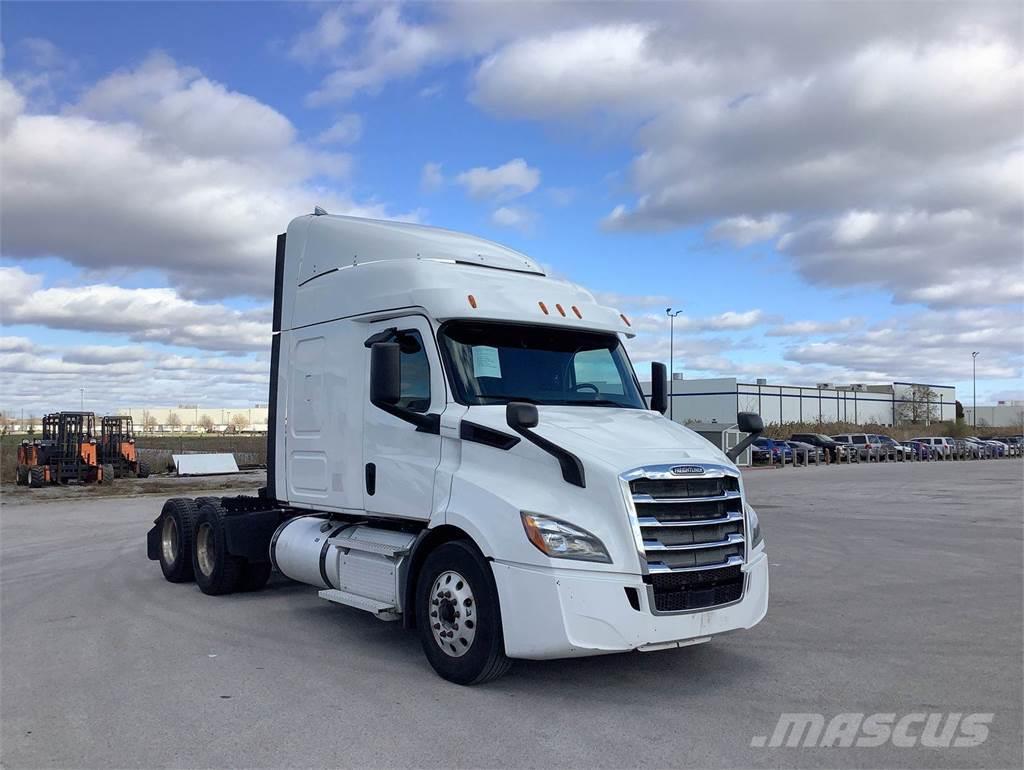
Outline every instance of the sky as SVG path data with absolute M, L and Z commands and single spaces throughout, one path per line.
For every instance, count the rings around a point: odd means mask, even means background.
M 80 406 L 102 413 L 129 406 L 247 406 L 266 402 L 275 234 L 318 204 L 333 213 L 413 221 L 471 232 L 517 248 L 631 316 L 639 335 L 627 345 L 639 371 L 670 356 L 667 308 L 676 309 L 673 367 L 686 378 L 729 376 L 787 384 L 914 381 L 955 386 L 965 405 L 972 399 L 972 355 L 977 350 L 977 403 L 1024 398 L 1024 10 L 1020 3 L 750 2 L 569 3 L 2 3 L 0 122 L 0 409 L 17 416 Z

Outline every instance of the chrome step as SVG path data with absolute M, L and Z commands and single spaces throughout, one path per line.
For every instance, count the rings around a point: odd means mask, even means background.
M 366 540 L 347 537 L 342 535 L 330 539 L 330 543 L 335 547 L 340 548 L 367 552 L 390 557 L 394 557 L 407 554 L 409 549 L 406 547 L 398 547 L 393 545 Z
M 401 616 L 394 605 L 372 599 L 347 592 L 334 589 L 327 589 L 318 592 L 319 597 L 326 600 L 370 612 L 382 620 L 396 620 Z

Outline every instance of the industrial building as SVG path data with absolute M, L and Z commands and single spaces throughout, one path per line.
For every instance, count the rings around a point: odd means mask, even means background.
M 1024 400 L 1009 400 L 1007 401 L 998 401 L 995 405 L 972 407 L 964 406 L 964 413 L 965 423 L 982 427 L 1000 427 L 1015 428 L 1019 431 L 1024 429 Z
M 195 405 L 181 405 L 174 407 L 137 407 L 121 408 L 117 410 L 117 414 L 131 416 L 137 432 L 218 432 L 261 433 L 267 431 L 268 415 L 267 405 L 260 404 L 250 407 L 202 407 Z
M 956 420 L 956 389 L 952 386 L 905 382 L 886 384 L 850 384 L 820 383 L 813 386 L 770 385 L 763 378 L 751 383 L 732 378 L 680 379 L 678 373 L 670 384 L 670 414 L 679 423 L 734 423 L 738 412 L 757 412 L 767 424 L 802 422 L 841 422 L 884 425 L 927 424 Z M 650 383 L 643 383 L 645 393 L 650 394 Z

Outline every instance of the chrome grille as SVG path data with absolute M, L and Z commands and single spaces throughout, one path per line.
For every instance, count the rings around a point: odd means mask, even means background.
M 652 609 L 656 612 L 684 612 L 727 604 L 741 599 L 743 586 L 742 566 L 745 553 L 745 535 L 742 497 L 737 472 L 725 466 L 702 465 L 705 474 L 674 475 L 671 466 L 643 467 L 622 475 L 627 482 L 648 572 L 644 580 L 648 583 Z

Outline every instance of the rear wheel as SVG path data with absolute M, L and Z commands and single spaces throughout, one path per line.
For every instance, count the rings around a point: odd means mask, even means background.
M 193 567 L 196 582 L 202 592 L 209 595 L 221 595 L 231 593 L 237 589 L 243 574 L 244 560 L 228 554 L 223 520 L 225 512 L 218 502 L 207 501 L 201 506 L 196 521 L 196 533 L 192 551 Z
M 490 566 L 469 542 L 455 541 L 442 545 L 428 555 L 418 578 L 416 593 L 416 617 L 422 645 L 428 661 L 441 677 L 458 684 L 478 684 L 495 679 L 507 672 L 512 662 L 505 655 L 498 596 Z
M 18 465 L 16 471 L 16 485 L 27 485 L 28 481 L 28 470 L 26 466 L 22 465 Z
M 113 464 L 102 464 L 102 484 L 112 484 L 115 478 L 115 470 Z
M 192 546 L 197 509 L 194 501 L 186 498 L 169 499 L 164 505 L 159 522 L 160 542 L 159 562 L 165 579 L 174 583 L 188 582 L 193 579 Z
M 43 467 L 39 466 L 33 466 L 29 471 L 29 486 L 33 488 L 38 488 L 43 486 L 45 482 L 45 471 Z
M 147 463 L 139 461 L 137 465 L 137 472 L 136 474 L 138 478 L 147 478 L 150 474 L 150 469 Z

